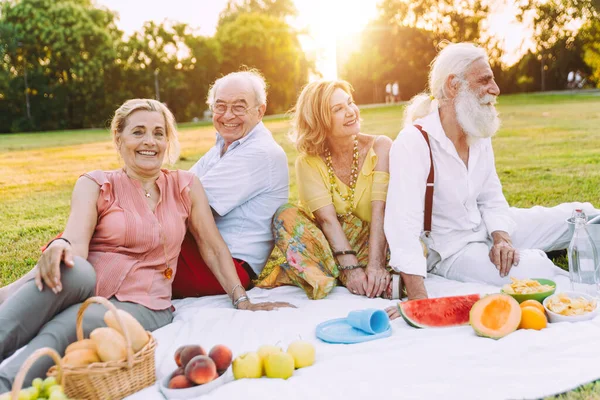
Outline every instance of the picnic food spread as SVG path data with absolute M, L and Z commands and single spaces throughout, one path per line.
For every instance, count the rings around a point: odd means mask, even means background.
M 20 390 L 18 396 L 18 400 L 40 400 L 44 399 L 53 400 L 66 400 L 70 399 L 64 393 L 62 385 L 59 385 L 54 377 L 47 377 L 46 379 L 36 378 L 32 381 L 32 386 Z M 0 396 L 0 400 L 11 400 L 11 393 L 6 393 Z
M 596 300 L 588 300 L 583 297 L 573 298 L 569 297 L 567 294 L 561 293 L 549 298 L 545 306 L 551 311 L 558 314 L 566 316 L 571 316 L 580 315 L 594 311 L 597 305 Z
M 503 285 L 502 290 L 504 293 L 511 294 L 524 294 L 541 293 L 553 290 L 554 286 L 543 284 L 536 280 L 530 279 L 518 279 L 511 276 L 511 283 Z
M 313 365 L 315 360 L 315 347 L 308 341 L 298 340 L 291 343 L 285 353 L 281 347 L 270 345 L 264 345 L 259 348 L 257 352 L 249 352 L 239 355 L 233 362 L 233 372 L 235 379 L 250 378 L 259 378 L 263 376 L 286 379 L 292 376 L 295 369 L 306 367 Z
M 499 339 L 519 329 L 541 330 L 547 327 L 550 317 L 550 322 L 570 321 L 575 322 L 582 318 L 570 320 L 566 319 L 558 320 L 553 313 L 569 317 L 577 317 L 590 314 L 597 310 L 597 300 L 570 292 L 555 294 L 556 286 L 553 281 L 541 279 L 517 279 L 511 277 L 511 283 L 503 286 L 500 293 L 487 295 L 483 297 L 477 294 L 469 295 L 415 300 L 398 303 L 400 314 L 409 325 L 416 328 L 434 328 L 458 326 L 469 323 L 478 336 Z
M 212 381 L 218 378 L 224 374 L 231 364 L 232 358 L 232 353 L 231 349 L 224 345 L 219 344 L 212 347 L 208 355 L 202 346 L 198 345 L 185 345 L 178 348 L 173 356 L 178 367 L 172 374 L 168 386 L 171 389 L 182 389 L 204 384 Z
M 493 294 L 484 297 L 474 304 L 470 312 L 470 323 L 478 336 L 486 337 L 494 339 L 499 339 L 517 330 L 521 321 L 521 309 L 518 302 L 511 296 L 504 294 Z
M 422 299 L 398 303 L 400 313 L 406 322 L 410 325 L 417 328 L 458 326 L 468 324 L 469 322 L 469 313 L 472 307 L 480 298 L 480 294 L 471 294 L 473 295 L 447 297 L 427 299 Z

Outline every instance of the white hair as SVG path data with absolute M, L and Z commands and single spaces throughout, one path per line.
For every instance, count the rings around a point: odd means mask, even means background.
M 241 71 L 230 73 L 216 80 L 209 89 L 206 103 L 210 106 L 215 102 L 215 95 L 219 86 L 223 83 L 225 83 L 233 79 L 240 78 L 248 81 L 251 85 L 255 94 L 255 99 L 259 105 L 267 105 L 267 86 L 264 78 L 260 72 L 255 69 L 245 71 Z
M 428 85 L 430 89 L 430 94 L 424 93 L 420 93 L 412 98 L 404 113 L 404 126 L 412 125 L 414 121 L 427 115 L 437 106 L 434 100 L 443 100 L 446 98 L 445 89 L 445 83 L 450 75 L 454 75 L 462 82 L 465 78 L 465 74 L 470 65 L 477 60 L 482 59 L 488 62 L 488 56 L 485 50 L 482 48 L 470 43 L 451 43 L 446 46 L 436 57 L 432 62 L 429 76 Z

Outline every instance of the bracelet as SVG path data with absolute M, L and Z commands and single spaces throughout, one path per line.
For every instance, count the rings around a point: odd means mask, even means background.
M 230 297 L 233 298 L 233 296 L 235 292 L 235 290 L 239 287 L 243 289 L 243 286 L 240 284 L 236 284 L 231 291 Z
M 245 301 L 249 301 L 249 300 L 248 296 L 244 295 L 242 297 L 241 295 L 238 299 L 237 298 L 233 304 L 233 307 L 236 309 L 238 309 L 238 305 L 243 302 Z
M 365 265 L 359 264 L 355 264 L 357 265 L 338 266 L 338 269 L 345 270 L 351 270 L 359 268 L 365 268 Z
M 337 251 L 333 252 L 333 256 L 336 257 L 342 255 L 357 255 L 357 252 L 353 250 L 344 250 L 342 251 Z
M 54 241 L 61 240 L 62 240 L 66 242 L 71 246 L 72 246 L 71 242 L 67 239 L 63 237 L 59 237 L 52 240 L 46 245 L 46 250 Z

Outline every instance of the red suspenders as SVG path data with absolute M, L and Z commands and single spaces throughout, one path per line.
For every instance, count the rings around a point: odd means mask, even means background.
M 424 138 L 427 144 L 429 149 L 430 159 L 430 169 L 427 181 L 425 196 L 424 219 L 424 233 L 426 237 L 429 237 L 431 232 L 432 212 L 433 199 L 434 185 L 434 166 L 431 148 L 428 135 L 426 131 L 425 132 L 419 124 L 414 126 L 420 131 Z

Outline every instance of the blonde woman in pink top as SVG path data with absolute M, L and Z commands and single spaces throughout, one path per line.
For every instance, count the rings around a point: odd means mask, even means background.
M 95 171 L 84 174 L 77 181 L 73 190 L 71 211 L 63 234 L 48 245 L 31 274 L 35 279 L 21 278 L 20 288 L 0 305 L 0 363 L 22 347 L 26 348 L 0 369 L 0 393 L 9 391 L 20 366 L 31 353 L 42 347 L 52 347 L 62 354 L 67 346 L 76 340 L 76 315 L 82 301 L 94 295 L 106 297 L 117 307 L 130 313 L 150 332 L 172 322 L 171 287 L 182 242 L 188 228 L 196 240 L 201 255 L 232 301 L 234 308 L 246 310 L 268 310 L 290 305 L 286 303 L 251 303 L 241 285 L 230 254 L 216 227 L 201 181 L 190 172 L 161 169 L 165 156 L 172 165 L 180 154 L 173 114 L 162 104 L 156 100 L 134 99 L 126 102 L 116 112 L 111 125 L 114 143 L 124 164 L 122 169 L 114 171 Z M 104 307 L 97 305 L 86 310 L 83 326 L 86 335 L 103 323 Z M 29 385 L 32 379 L 44 376 L 52 361 L 41 358 L 29 371 L 25 384 Z

